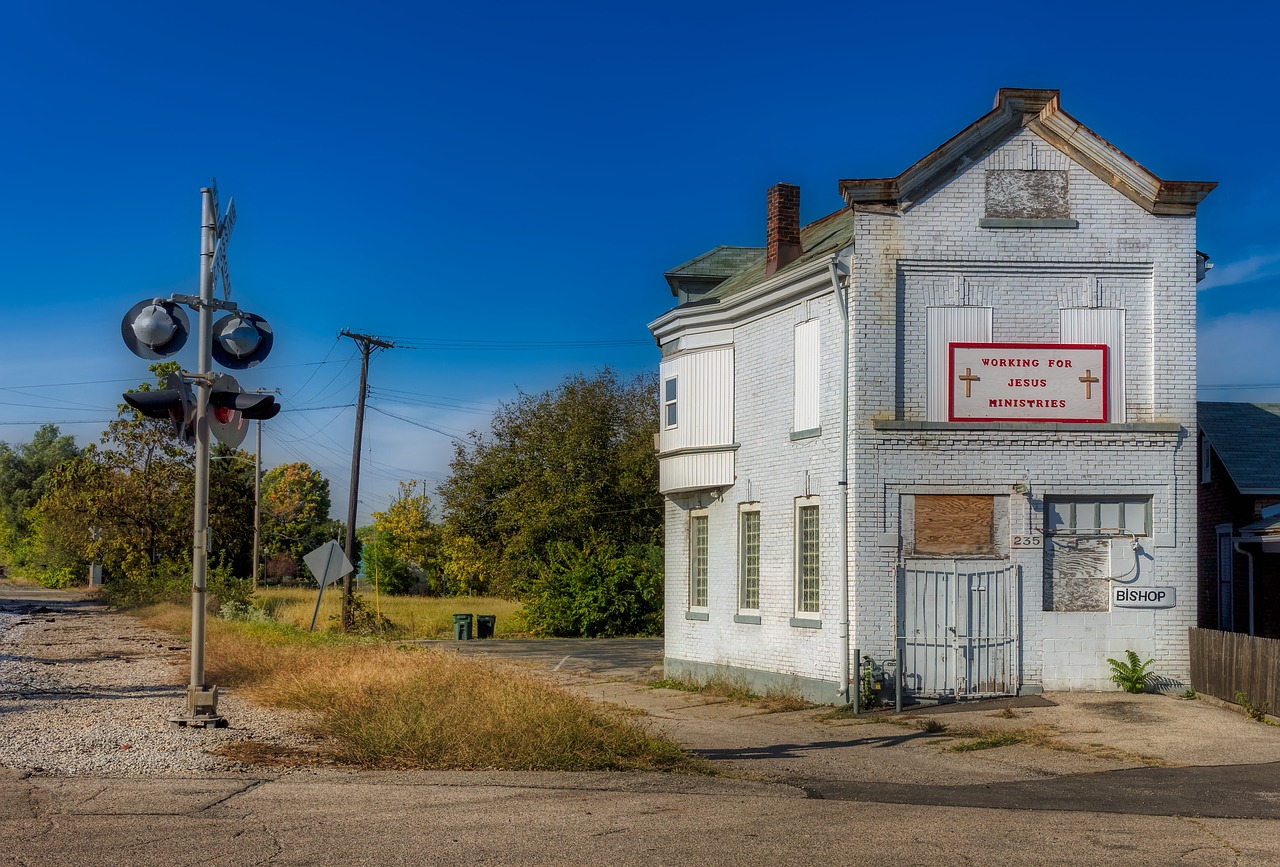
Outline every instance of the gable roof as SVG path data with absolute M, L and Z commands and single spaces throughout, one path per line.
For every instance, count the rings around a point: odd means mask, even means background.
M 1259 495 L 1280 494 L 1280 404 L 1267 404 L 1216 402 L 1202 402 L 1197 405 L 1199 426 L 1220 458 L 1234 484 L 1242 494 Z
M 1153 214 L 1194 215 L 1197 205 L 1217 186 L 1216 182 L 1162 180 L 1061 109 L 1058 90 L 1003 88 L 996 93 L 995 108 L 894 178 L 840 180 L 839 188 L 847 203 L 904 207 L 954 177 L 1019 128 L 1025 126 L 1112 187 Z

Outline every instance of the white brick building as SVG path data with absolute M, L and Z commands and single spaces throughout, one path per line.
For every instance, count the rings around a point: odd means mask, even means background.
M 719 247 L 666 274 L 679 305 L 649 326 L 662 349 L 661 488 L 667 496 L 666 668 L 670 675 L 727 675 L 759 686 L 788 685 L 822 702 L 842 702 L 855 650 L 884 662 L 900 655 L 907 693 L 954 696 L 1110 687 L 1106 659 L 1133 648 L 1173 687 L 1188 680 L 1187 629 L 1196 623 L 1195 285 L 1205 258 L 1196 252 L 1196 207 L 1215 184 L 1162 181 L 1063 112 L 1056 91 L 1004 89 L 990 112 L 895 178 L 840 181 L 846 208 L 801 228 L 797 187 L 771 188 L 766 248 Z

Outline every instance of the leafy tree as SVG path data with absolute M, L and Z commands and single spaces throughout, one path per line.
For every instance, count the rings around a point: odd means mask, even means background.
M 373 513 L 374 523 L 366 539 L 376 553 L 376 561 L 366 564 L 366 574 L 378 573 L 381 587 L 393 593 L 405 592 L 422 581 L 430 581 L 436 570 L 436 557 L 439 546 L 439 529 L 431 520 L 431 503 L 426 491 L 426 481 L 400 482 L 399 493 L 386 511 Z
M 263 475 L 261 493 L 262 534 L 265 541 L 265 549 L 271 556 L 286 552 L 299 564 L 304 555 L 330 538 L 335 538 L 334 522 L 327 517 L 331 506 L 328 480 L 318 471 L 303 462 L 279 465 Z
M 219 442 L 213 445 L 210 467 L 209 518 L 212 540 L 217 556 L 235 576 L 248 577 L 252 570 L 253 515 L 254 509 L 254 460 L 250 454 Z
M 87 447 L 79 457 L 61 464 L 51 477 L 48 489 L 31 511 L 35 557 L 50 575 L 66 569 L 82 569 L 96 560 L 115 581 L 133 585 L 139 596 L 181 590 L 189 579 L 193 482 L 193 451 L 173 437 L 168 422 L 148 418 L 121 403 L 117 419 L 111 422 L 98 445 Z M 169 362 L 151 365 L 158 383 L 142 383 L 140 392 L 160 387 L 166 375 L 178 369 L 177 363 Z
M 374 526 L 359 528 L 357 536 L 361 543 L 361 562 L 365 580 L 380 592 L 399 594 L 407 593 L 423 581 L 424 573 L 421 567 L 394 553 L 392 539 L 385 533 L 380 533 Z
M 451 477 L 440 489 L 445 511 L 440 560 L 451 588 L 487 581 L 489 591 L 535 599 L 549 579 L 547 561 L 564 562 L 567 544 L 597 560 L 601 556 L 625 557 L 632 546 L 660 544 L 663 510 L 657 487 L 657 463 L 651 439 L 658 426 L 655 375 L 645 375 L 623 382 L 609 369 L 592 376 L 572 375 L 557 388 L 538 395 L 523 394 L 497 411 L 488 434 L 475 434 L 455 448 Z M 599 581 L 608 571 L 594 570 Z
M 25 564 L 32 519 L 30 510 L 50 489 L 54 472 L 63 464 L 78 457 L 80 452 L 70 435 L 61 435 L 57 426 L 48 423 L 39 428 L 30 441 L 15 448 L 0 442 L 0 550 L 10 562 L 19 565 Z
M 552 542 L 547 547 L 545 556 L 536 564 L 537 578 L 524 600 L 524 620 L 536 632 L 558 636 L 607 637 L 638 634 L 658 634 L 662 627 L 663 572 L 661 547 L 634 545 L 624 551 L 608 539 L 591 538 L 582 543 Z

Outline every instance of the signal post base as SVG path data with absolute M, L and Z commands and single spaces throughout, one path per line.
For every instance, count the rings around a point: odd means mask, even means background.
M 218 686 L 204 687 L 189 686 L 187 697 L 187 714 L 170 717 L 169 723 L 177 726 L 206 728 L 211 727 L 220 728 L 229 726 L 227 720 L 219 715 L 217 711 Z

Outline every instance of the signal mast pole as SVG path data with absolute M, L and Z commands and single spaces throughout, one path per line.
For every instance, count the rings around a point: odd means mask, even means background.
M 205 649 L 205 622 L 209 526 L 208 521 L 209 503 L 210 431 L 207 417 L 210 392 L 209 376 L 212 370 L 213 310 L 213 262 L 217 221 L 212 188 L 203 188 L 200 266 L 198 325 L 197 387 L 195 391 L 195 481 L 192 574 L 192 656 L 186 716 L 171 720 L 179 725 L 225 725 L 225 721 L 217 714 L 217 688 L 204 686 Z
M 375 348 L 382 349 L 395 348 L 395 344 L 369 335 L 353 333 L 344 329 L 339 336 L 353 339 L 362 353 L 362 363 L 355 426 L 345 548 L 345 554 L 352 563 L 356 563 L 354 552 L 357 514 L 361 444 L 369 362 L 371 354 Z M 353 573 L 349 572 L 343 577 L 343 595 L 341 613 L 341 623 L 344 633 L 352 627 L 352 602 L 354 594 Z

